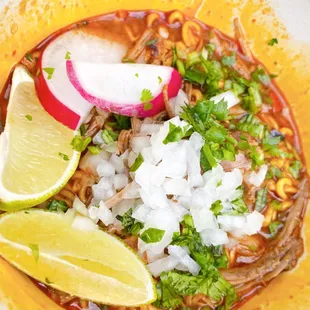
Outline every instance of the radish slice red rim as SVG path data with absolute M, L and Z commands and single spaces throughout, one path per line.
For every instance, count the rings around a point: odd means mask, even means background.
M 182 77 L 174 68 L 162 66 L 143 64 L 99 64 L 68 60 L 67 63 L 67 71 L 68 77 L 72 84 L 85 100 L 94 105 L 106 111 L 120 114 L 130 116 L 146 117 L 155 115 L 165 109 L 163 93 L 163 86 L 168 85 L 168 98 L 176 97 L 182 85 Z
M 103 38 L 91 35 L 81 30 L 76 31 L 69 31 L 57 37 L 47 45 L 43 52 L 39 61 L 39 73 L 35 80 L 37 93 L 41 103 L 47 112 L 52 115 L 55 119 L 74 130 L 77 129 L 89 113 L 93 105 L 82 97 L 68 79 L 66 67 L 66 60 L 69 59 L 80 61 L 91 61 L 97 63 L 120 63 L 127 50 L 127 47 L 117 42 L 112 42 Z

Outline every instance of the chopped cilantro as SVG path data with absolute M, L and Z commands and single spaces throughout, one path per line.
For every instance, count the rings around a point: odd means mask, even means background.
M 249 133 L 252 136 L 258 138 L 262 138 L 264 131 L 265 126 L 264 126 L 258 118 L 251 114 L 248 114 L 241 118 L 241 119 L 237 124 L 237 128 L 242 131 L 245 132 Z
M 177 69 L 182 76 L 186 75 L 185 74 L 185 67 L 183 62 L 181 61 L 183 60 L 177 59 L 176 61 L 176 65 Z
M 136 221 L 132 216 L 132 212 L 133 212 L 132 208 L 125 213 L 121 216 L 122 215 L 117 215 L 116 218 L 121 222 L 125 233 L 127 234 L 138 235 L 138 234 L 143 227 L 143 224 L 139 222 Z
M 290 169 L 289 167 L 290 172 L 295 179 L 298 179 L 300 174 L 300 170 L 302 169 L 302 165 L 301 161 L 297 161 L 299 160 L 295 161 L 291 164 Z
M 224 66 L 228 66 L 229 67 L 233 66 L 236 62 L 236 57 L 235 53 L 232 53 L 231 56 L 223 56 L 221 61 Z
M 248 95 L 244 96 L 243 98 L 242 107 L 250 112 L 255 114 L 256 113 L 258 112 L 262 104 L 262 100 L 260 92 L 257 86 L 256 87 L 254 83 L 253 86 L 249 87 L 248 90 Z
M 169 122 L 169 131 L 167 135 L 163 141 L 164 144 L 167 144 L 171 142 L 175 142 L 179 141 L 186 136 L 187 136 L 190 128 L 190 126 L 188 125 L 184 127 L 177 126 L 175 125 L 171 122 Z
M 63 153 L 59 152 L 58 155 L 65 161 L 69 161 L 69 159 L 68 155 L 67 155 Z
M 266 187 L 262 189 L 261 189 L 256 192 L 256 199 L 255 206 L 255 210 L 259 212 L 263 210 L 266 205 L 267 201 L 267 189 Z
M 193 68 L 186 70 L 186 71 L 183 77 L 187 80 L 191 82 L 196 83 L 202 85 L 205 83 L 206 78 L 206 74 L 203 72 L 199 70 Z
M 156 243 L 162 240 L 163 237 L 165 233 L 165 231 L 160 229 L 154 228 L 149 228 L 142 233 L 139 238 L 143 241 L 148 244 L 152 243 Z
M 53 282 L 49 280 L 50 279 L 46 277 L 45 280 L 46 283 L 49 284 L 53 284 Z
M 140 101 L 143 103 L 147 103 L 154 99 L 154 98 L 150 90 L 148 89 L 143 89 L 140 97 Z
M 275 236 L 280 229 L 284 226 L 282 222 L 278 221 L 276 221 L 272 222 L 269 226 L 269 229 L 272 236 L 273 237 Z
M 144 104 L 143 102 L 143 107 L 144 111 L 148 111 L 148 110 L 152 109 L 153 106 L 151 102 L 145 102 Z
M 123 58 L 122 61 L 124 63 L 135 63 L 135 61 L 131 59 L 127 58 Z
M 41 72 L 40 68 L 38 68 L 35 75 L 38 76 L 39 76 Z
M 159 75 L 158 77 L 158 83 L 161 84 L 163 80 L 162 79 Z
M 106 144 L 109 144 L 117 140 L 119 135 L 120 134 L 111 130 L 105 129 L 104 129 L 101 134 L 101 136 L 103 140 Z
M 272 38 L 268 43 L 269 46 L 275 46 L 273 45 L 278 44 L 278 39 L 276 38 Z
M 52 212 L 56 212 L 60 211 L 65 212 L 68 210 L 68 207 L 65 201 L 58 200 L 52 199 L 47 205 L 47 210 Z
M 80 131 L 81 136 L 84 136 L 86 132 L 86 129 L 85 124 L 82 124 L 79 129 Z
M 254 81 L 259 82 L 267 86 L 269 85 L 271 81 L 270 82 L 270 77 L 265 71 L 263 68 L 259 68 L 251 74 L 252 77 Z
M 67 51 L 65 57 L 66 60 L 70 60 L 71 58 L 71 52 Z
M 28 53 L 26 53 L 25 58 L 30 62 L 34 61 L 33 60 L 32 54 Z
M 132 166 L 130 168 L 130 172 L 134 172 L 138 170 L 138 169 L 144 161 L 144 159 L 142 155 L 141 154 L 140 152 Z
M 137 72 L 135 75 L 138 79 L 139 75 Z
M 216 200 L 218 201 L 215 201 L 212 205 L 210 209 L 214 214 L 214 215 L 218 215 L 222 213 L 221 212 L 223 208 L 223 206 L 220 200 Z
M 79 151 L 77 152 L 82 152 L 87 148 L 88 144 L 92 141 L 91 137 L 88 137 L 84 139 L 82 136 L 75 136 L 71 142 L 72 143 L 70 143 L 74 150 Z
M 28 121 L 32 121 L 32 116 L 31 115 L 27 115 L 25 116 Z
M 45 67 L 47 68 L 43 68 L 43 71 L 47 73 L 48 77 L 47 78 L 48 80 L 51 79 L 55 70 L 55 68 L 49 67 Z
M 30 244 L 32 243 L 28 244 L 28 245 L 32 252 L 32 254 L 34 258 L 36 263 L 38 263 L 39 257 L 39 248 L 38 244 Z
M 201 62 L 200 53 L 196 52 L 193 52 L 187 55 L 186 66 L 187 68 L 192 66 L 196 64 L 199 64 Z
M 158 40 L 157 38 L 151 40 L 147 42 L 146 41 L 146 46 L 150 46 L 156 44 Z
M 88 146 L 88 150 L 91 154 L 96 155 L 100 154 L 102 151 L 102 149 L 98 146 Z
M 273 200 L 270 202 L 270 206 L 276 210 L 280 210 L 281 206 L 281 203 L 277 200 Z
M 118 126 L 121 130 L 125 129 L 126 130 L 131 128 L 131 119 L 130 117 L 117 114 L 113 114 L 113 115 L 115 118 Z

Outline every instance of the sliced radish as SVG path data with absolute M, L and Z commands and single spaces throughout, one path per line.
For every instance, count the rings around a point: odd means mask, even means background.
M 72 84 L 87 101 L 106 111 L 117 113 L 122 115 L 144 117 L 152 116 L 160 112 L 165 109 L 163 90 L 164 85 L 168 85 L 168 98 L 175 97 L 178 93 L 181 87 L 182 79 L 179 73 L 174 69 L 170 67 L 142 64 L 97 64 L 86 62 L 82 62 L 67 60 L 67 70 L 68 76 Z M 144 90 L 150 92 L 151 98 L 147 104 L 141 100 L 141 95 Z
M 40 74 L 35 79 L 38 96 L 42 104 L 48 113 L 52 115 L 55 119 L 72 129 L 76 129 L 88 114 L 93 106 L 79 94 L 69 81 L 66 70 L 66 59 L 71 59 L 81 61 L 91 61 L 97 63 L 119 63 L 127 51 L 127 47 L 117 42 L 112 42 L 97 36 L 88 34 L 82 30 L 65 32 L 49 43 L 44 50 L 39 61 Z

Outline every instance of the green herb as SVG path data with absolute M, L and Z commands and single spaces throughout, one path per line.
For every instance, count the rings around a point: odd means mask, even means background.
M 130 117 L 117 114 L 113 114 L 114 118 L 115 117 L 118 127 L 122 130 L 126 130 L 131 128 L 131 119 Z
M 187 55 L 186 66 L 187 68 L 193 66 L 193 65 L 201 63 L 200 55 L 201 54 L 197 52 L 193 52 Z
M 291 164 L 290 169 L 289 167 L 290 172 L 295 179 L 298 179 L 300 175 L 300 170 L 302 169 L 302 165 L 301 161 L 297 161 L 299 160 L 295 161 Z
M 248 95 L 244 96 L 243 99 L 242 107 L 250 112 L 255 114 L 256 113 L 258 112 L 262 104 L 262 100 L 260 92 L 258 88 L 253 86 L 252 86 L 248 88 Z
M 40 76 L 39 75 L 41 72 L 40 68 L 38 68 L 36 72 L 36 76 Z
M 163 80 L 162 79 L 159 75 L 158 77 L 158 83 L 161 84 Z
M 151 40 L 147 42 L 146 41 L 146 46 L 150 46 L 156 44 L 158 40 L 157 38 Z
M 32 121 L 32 119 L 33 119 L 31 115 L 27 115 L 25 116 L 28 121 Z
M 47 68 L 43 68 L 43 72 L 44 70 L 47 74 L 48 75 L 47 79 L 50 80 L 52 77 L 55 70 L 55 68 L 49 67 L 45 67 Z
M 77 152 L 82 152 L 87 148 L 88 144 L 92 141 L 91 137 L 88 137 L 84 139 L 82 136 L 75 136 L 71 142 L 72 143 L 70 143 L 74 150 L 79 151 Z
M 235 53 L 232 53 L 231 56 L 223 56 L 221 61 L 223 65 L 231 67 L 232 66 L 236 63 L 236 57 Z
M 212 203 L 210 210 L 215 214 L 213 215 L 217 215 L 221 214 L 221 212 L 223 208 L 223 206 L 220 200 L 215 201 L 213 204 Z
M 278 77 L 278 75 L 276 74 L 269 74 L 270 79 L 273 79 Z
M 122 61 L 124 63 L 135 63 L 135 61 L 131 59 L 127 58 L 123 58 Z
M 232 201 L 233 207 L 233 212 L 231 212 L 231 214 L 236 215 L 242 215 L 249 212 L 249 210 L 243 198 L 243 193 L 242 196 Z
M 30 62 L 34 61 L 33 60 L 33 58 L 31 54 L 29 53 L 28 52 L 25 56 L 26 59 Z
M 144 159 L 142 155 L 141 154 L 140 152 L 132 166 L 130 168 L 130 172 L 134 172 L 138 170 L 138 169 L 144 161 Z
M 252 136 L 258 138 L 262 138 L 264 131 L 265 126 L 264 126 L 258 118 L 251 114 L 248 114 L 241 118 L 241 119 L 237 124 L 237 129 L 241 130 L 241 131 L 249 133 Z
M 281 206 L 281 203 L 277 200 L 273 200 L 270 202 L 270 206 L 276 210 L 280 210 Z
M 32 254 L 34 258 L 36 263 L 38 263 L 39 257 L 39 248 L 38 244 L 28 244 L 28 245 L 32 252 Z
M 137 72 L 135 75 L 138 79 L 139 75 Z
M 126 234 L 137 235 L 143 227 L 143 224 L 139 222 L 135 221 L 135 219 L 131 217 L 133 212 L 132 208 L 122 215 L 124 216 L 117 215 L 116 217 L 122 224 L 124 231 Z
M 140 97 L 140 101 L 143 103 L 147 103 L 154 99 L 154 98 L 150 90 L 148 89 L 143 89 Z
M 210 43 L 206 45 L 206 49 L 207 49 L 209 54 L 212 54 L 215 50 L 216 46 L 214 45 L 216 44 Z
M 47 284 L 53 284 L 52 280 L 51 282 L 46 276 L 45 281 Z
M 272 177 L 281 178 L 282 176 L 282 171 L 278 168 L 273 166 L 272 165 L 269 169 L 272 175 Z
M 88 146 L 88 150 L 91 154 L 96 155 L 100 154 L 102 151 L 102 149 L 98 146 Z
M 152 109 L 153 106 L 151 102 L 145 102 L 144 104 L 143 102 L 143 107 L 144 111 L 148 111 L 148 110 Z
M 69 161 L 69 159 L 68 155 L 67 155 L 63 153 L 59 152 L 58 155 L 65 161 Z
M 163 237 L 165 233 L 165 231 L 160 229 L 154 228 L 149 228 L 142 233 L 139 238 L 143 241 L 148 244 L 151 243 L 156 243 L 162 240 Z
M 81 136 L 84 136 L 86 132 L 86 129 L 85 124 L 82 124 L 79 129 L 80 131 Z
M 196 277 L 188 273 L 173 271 L 162 273 L 157 287 L 158 295 L 158 299 L 154 305 L 166 308 L 177 307 L 181 305 L 183 296 L 194 295 L 201 293 L 208 296 L 218 302 L 224 299 L 224 309 L 229 309 L 231 305 L 235 302 L 237 298 L 233 286 L 223 278 L 217 268 L 226 268 L 228 260 L 221 247 L 208 247 L 203 245 L 199 233 L 195 230 L 192 217 L 186 214 L 182 223 L 182 233 L 175 234 L 173 238 L 172 244 L 188 247 L 191 257 L 202 267 L 200 272 Z
M 278 44 L 278 39 L 276 38 L 272 38 L 268 43 L 269 46 L 275 46 L 273 45 Z
M 258 166 L 260 166 L 264 164 L 264 152 L 257 146 L 251 146 L 249 154 L 249 156 L 252 160 L 252 169 L 254 169 Z
M 259 212 L 263 210 L 266 205 L 267 201 L 267 187 L 264 188 L 259 190 L 258 190 L 256 194 L 255 210 Z
M 176 61 L 176 65 L 177 69 L 182 76 L 186 75 L 185 74 L 185 67 L 183 62 L 181 61 L 183 60 L 177 59 Z
M 163 141 L 164 144 L 169 144 L 167 143 L 175 142 L 179 141 L 185 137 L 188 136 L 189 130 L 191 126 L 188 125 L 183 127 L 177 126 L 175 125 L 171 122 L 169 122 L 169 131 L 166 137 Z
M 269 226 L 269 229 L 272 236 L 273 237 L 275 236 L 280 229 L 284 226 L 282 222 L 278 221 L 274 221 L 276 222 L 272 222 Z
M 25 214 L 30 214 L 29 211 L 24 211 Z
M 271 82 L 270 77 L 265 71 L 263 68 L 259 68 L 251 74 L 252 77 L 254 81 L 259 82 L 265 85 L 266 86 L 268 86 L 270 83 Z
M 66 60 L 70 60 L 71 58 L 71 52 L 67 51 L 65 57 Z
M 107 129 L 104 129 L 101 134 L 101 136 L 105 144 L 109 144 L 117 140 L 119 135 L 118 133 Z
M 53 199 L 55 200 L 51 200 L 47 205 L 47 210 L 53 212 L 60 212 L 58 211 L 66 212 L 68 209 L 68 207 L 65 201 L 57 200 Z
M 184 75 L 184 79 L 188 80 L 188 81 L 202 85 L 205 83 L 206 78 L 206 74 L 203 72 L 199 70 L 193 68 L 186 70 L 186 71 Z

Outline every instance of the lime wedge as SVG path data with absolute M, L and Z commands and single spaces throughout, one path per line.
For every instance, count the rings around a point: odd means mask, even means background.
M 136 306 L 150 303 L 155 300 L 156 295 L 152 277 L 141 260 L 121 241 L 96 227 L 92 230 L 85 230 L 72 225 L 76 218 L 69 217 L 62 213 L 51 212 L 34 209 L 30 210 L 4 214 L 0 220 L 0 255 L 23 272 L 40 281 L 52 286 L 57 289 L 79 297 L 85 299 L 106 304 L 130 306 Z M 79 224 L 85 220 L 91 221 L 85 218 L 79 218 Z
M 0 138 L 0 209 L 10 211 L 17 210 L 36 205 L 44 201 L 62 188 L 73 174 L 78 164 L 80 153 L 73 150 L 70 144 L 75 134 L 75 132 L 57 121 L 44 110 L 37 97 L 35 90 L 34 81 L 23 66 L 17 66 L 14 72 L 6 121 L 5 129 Z

